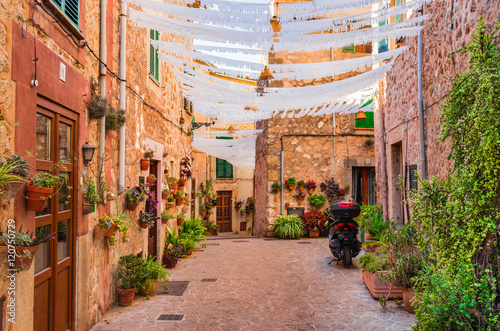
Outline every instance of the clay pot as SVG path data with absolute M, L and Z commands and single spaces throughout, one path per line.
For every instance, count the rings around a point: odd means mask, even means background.
M 184 187 L 186 182 L 186 180 L 184 179 L 179 179 L 178 184 L 179 187 Z
M 171 193 L 175 195 L 177 192 L 178 188 L 178 184 L 174 184 L 176 185 L 171 185 L 170 187 L 173 192 Z
M 311 196 L 313 194 L 314 190 L 313 188 L 312 188 L 308 190 L 308 192 Z
M 150 160 L 148 159 L 141 159 L 141 170 L 144 171 L 148 170 L 150 165 Z
M 140 226 L 143 230 L 144 229 L 148 228 L 147 222 L 140 221 L 142 222 L 140 222 Z
M 19 182 L 11 183 L 7 186 L 2 188 L 3 189 L 3 193 L 2 198 L 10 199 L 15 197 L 15 196 L 21 187 L 24 183 L 24 180 L 23 182 Z
M 290 207 L 290 203 L 285 203 L 285 209 L 288 209 Z
M 162 224 L 167 224 L 168 220 L 167 218 L 162 218 L 161 221 L 162 219 Z
M 177 225 L 180 226 L 183 224 L 184 220 L 181 218 L 177 218 Z
M 315 229 L 310 229 L 309 232 L 309 237 L 312 238 L 318 238 L 319 236 L 319 231 L 320 233 L 319 229 L 313 230 Z
M 27 202 L 27 209 L 33 211 L 42 211 L 45 207 L 45 206 L 48 201 L 50 195 L 53 194 L 54 190 L 53 188 L 49 188 L 39 187 L 29 184 L 28 185 L 26 190 Z
M 158 281 L 156 280 L 151 280 L 151 285 L 149 286 L 140 287 L 139 290 L 139 294 L 142 296 L 155 296 L 157 292 L 158 286 Z
M 27 246 L 29 247 L 21 246 L 16 246 L 16 248 L 15 265 L 17 269 L 22 271 L 29 270 L 30 268 L 35 254 L 38 249 L 38 245 L 36 246 Z M 24 257 L 25 251 L 29 252 L 29 256 Z
M 410 288 L 404 288 L 402 292 L 404 305 L 405 305 L 405 309 L 410 313 L 415 313 L 415 309 L 411 301 L 414 297 L 415 296 L 414 289 Z
M 300 186 L 298 187 L 299 191 L 303 191 L 304 190 L 304 186 Z
M 171 269 L 175 267 L 175 264 L 169 260 L 166 253 L 164 253 L 163 256 L 163 261 L 166 268 Z
M 162 198 L 163 200 L 167 200 L 170 195 L 171 194 L 164 191 L 162 191 Z
M 291 191 L 293 191 L 295 186 L 296 185 L 288 185 L 288 189 Z
M 188 255 L 191 255 L 192 253 L 192 248 L 187 248 L 185 253 Z
M 182 206 L 184 202 L 184 198 L 176 198 L 176 206 Z
M 397 287 L 391 283 L 387 283 L 382 281 L 378 279 L 378 275 L 382 273 L 387 273 L 387 271 L 380 271 L 375 273 L 371 273 L 364 270 L 362 277 L 363 281 L 370 293 L 374 298 L 378 300 L 383 294 L 386 299 L 402 298 L 403 294 L 403 288 Z
M 139 204 L 131 204 L 127 203 L 127 208 L 125 208 L 129 211 L 135 211 L 137 209 L 138 205 Z
M 95 205 L 93 204 L 84 202 L 83 205 L 82 210 L 84 215 L 90 214 L 94 209 Z
M 149 176 L 147 178 L 147 183 L 150 184 L 154 184 L 156 182 L 156 178 L 153 178 Z
M 302 205 L 301 204 L 303 201 L 303 199 L 298 199 L 297 202 L 298 200 L 298 205 Z
M 117 228 L 117 225 L 113 223 L 109 229 L 105 229 L 101 228 L 98 226 L 95 227 L 95 238 L 98 239 L 104 239 L 105 237 L 109 237 L 108 238 L 113 236 Z
M 118 302 L 120 306 L 130 306 L 132 303 L 136 289 L 135 285 L 134 287 L 133 287 L 129 289 L 123 289 L 120 287 L 117 288 L 117 294 Z
M 322 185 L 320 186 L 321 190 L 321 191 L 325 191 L 326 189 L 326 185 Z

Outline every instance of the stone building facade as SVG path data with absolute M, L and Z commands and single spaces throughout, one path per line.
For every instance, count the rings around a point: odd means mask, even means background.
M 400 223 L 407 221 L 410 212 L 404 202 L 408 195 L 400 185 L 400 175 L 405 181 L 405 188 L 411 188 L 414 171 L 421 173 L 420 159 L 421 161 L 418 106 L 417 37 L 407 38 L 405 42 L 410 48 L 395 60 L 393 68 L 380 83 L 380 93 L 377 99 L 375 117 L 375 141 L 378 200 L 383 204 L 385 217 Z M 451 86 L 451 77 L 466 70 L 468 57 L 457 55 L 446 56 L 471 41 L 471 34 L 474 30 L 479 16 L 483 16 L 486 23 L 493 27 L 496 20 L 500 20 L 500 3 L 496 1 L 486 1 L 444 0 L 423 6 L 423 15 L 429 15 L 429 19 L 425 22 L 422 37 L 422 74 L 424 121 L 424 143 L 426 158 L 427 178 L 437 177 L 443 179 L 451 168 L 451 163 L 447 158 L 449 151 L 449 144 L 441 141 L 440 126 L 441 107 Z
M 82 211 L 83 194 L 82 190 L 83 176 L 90 173 L 91 164 L 83 163 L 82 148 L 85 142 L 99 147 L 100 122 L 89 118 L 87 108 L 93 90 L 98 92 L 100 46 L 100 0 L 65 0 L 66 6 L 75 5 L 77 14 L 57 8 L 58 1 L 8 0 L 0 4 L 0 156 L 17 154 L 27 158 L 34 171 L 47 170 L 61 158 L 68 159 L 67 166 L 72 187 L 69 192 L 69 205 L 49 201 L 51 209 L 40 214 L 27 210 L 24 194 L 26 184 L 13 199 L 0 199 L 0 232 L 6 232 L 8 220 L 13 218 L 17 229 L 32 230 L 45 226 L 52 231 L 64 232 L 39 249 L 29 270 L 15 273 L 15 292 L 8 293 L 9 286 L 7 264 L 0 265 L 0 330 L 89 330 L 116 301 L 117 271 L 120 256 L 131 254 L 146 256 L 151 253 L 162 256 L 166 228 L 158 220 L 154 228 L 143 230 L 138 225 L 139 211 L 145 209 L 144 201 L 135 212 L 125 211 L 131 220 L 125 244 L 119 240 L 113 246 L 93 234 L 97 221 L 104 213 L 112 216 L 126 208 L 125 195 L 119 188 L 119 145 L 125 143 L 125 187 L 135 187 L 152 172 L 158 179 L 156 191 L 158 197 L 166 184 L 166 175 L 179 178 L 181 157 L 191 157 L 191 110 L 184 110 L 180 86 L 166 65 L 159 62 L 157 79 L 150 75 L 150 60 L 149 31 L 127 22 L 126 75 L 126 95 L 120 95 L 120 82 L 112 73 L 120 72 L 120 54 L 121 18 L 121 2 L 106 0 L 106 58 L 101 60 L 107 64 L 105 95 L 115 109 L 119 108 L 120 98 L 126 97 L 125 141 L 120 141 L 118 131 L 107 131 L 105 137 L 106 160 L 103 168 L 104 178 L 111 194 L 106 204 L 85 216 Z M 156 214 L 169 207 L 167 212 L 175 216 L 182 211 L 189 215 L 192 207 L 188 204 L 174 208 L 160 200 Z M 141 171 L 140 162 L 147 148 L 153 150 L 152 166 L 146 171 Z M 5 320 L 7 302 L 15 300 L 15 324 Z M 186 184 L 186 194 L 191 194 L 191 181 L 200 183 L 196 176 Z M 176 37 L 160 33 L 160 39 L 174 41 Z M 167 225 L 174 230 L 176 223 L 171 219 Z M 93 162 L 100 158 L 96 150 Z

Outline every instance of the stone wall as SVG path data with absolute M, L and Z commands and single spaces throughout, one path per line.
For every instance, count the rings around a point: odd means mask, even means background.
M 500 18 L 500 3 L 496 1 L 487 1 L 445 0 L 424 6 L 423 14 L 431 16 L 425 23 L 422 37 L 423 45 L 423 68 L 422 72 L 425 119 L 425 147 L 427 158 L 427 178 L 438 177 L 443 179 L 450 169 L 451 163 L 447 158 L 449 151 L 449 143 L 441 142 L 440 127 L 441 106 L 451 85 L 450 77 L 467 69 L 467 57 L 456 54 L 450 57 L 446 56 L 472 40 L 470 34 L 474 31 L 478 17 L 482 14 L 487 23 L 491 25 Z M 376 160 L 378 191 L 378 199 L 385 205 L 385 216 L 403 223 L 407 211 L 399 204 L 405 197 L 398 185 L 398 174 L 404 175 L 405 170 L 404 165 L 417 165 L 420 173 L 420 146 L 418 106 L 417 59 L 417 37 L 405 39 L 409 50 L 397 58 L 392 69 L 381 84 L 381 92 L 378 99 L 375 117 L 376 129 Z M 385 168 L 381 158 L 385 158 Z M 384 170 L 387 175 L 384 181 Z

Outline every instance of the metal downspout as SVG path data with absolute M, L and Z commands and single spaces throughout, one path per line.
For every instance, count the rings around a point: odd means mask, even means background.
M 120 19 L 121 17 L 120 54 L 120 108 L 126 111 L 126 33 L 127 7 L 126 2 L 122 0 L 121 5 L 121 12 Z M 118 193 L 119 195 L 123 193 L 125 189 L 125 140 L 126 142 L 125 133 L 126 125 L 124 125 L 120 128 L 119 151 L 119 170 Z
M 427 164 L 425 148 L 424 117 L 423 103 L 422 80 L 422 30 L 419 30 L 418 35 L 418 48 L 417 52 L 418 60 L 418 101 L 419 123 L 420 152 L 420 172 L 423 179 L 427 179 L 427 171 L 426 162 Z M 419 22 L 418 26 L 422 28 L 422 24 L 423 23 Z M 418 16 L 423 15 L 420 10 Z
M 335 155 L 336 151 L 335 146 L 335 133 L 336 121 L 336 117 L 335 113 L 332 113 L 332 135 L 333 133 L 332 140 L 332 145 L 333 165 L 333 177 L 337 176 L 336 175 L 336 159 Z M 334 61 L 333 56 L 333 48 L 330 48 L 330 57 L 332 62 Z M 331 79 L 332 83 L 334 80 L 334 76 L 332 76 Z
M 105 66 L 107 54 L 106 45 L 106 0 L 101 0 L 100 3 L 100 62 L 101 60 L 99 78 L 100 94 L 101 97 L 106 97 L 106 66 Z M 105 115 L 100 120 L 99 147 L 99 159 L 100 165 L 104 163 L 105 143 Z
M 281 188 L 280 207 L 280 214 L 283 215 L 284 213 L 284 154 L 283 147 L 280 153 L 280 172 Z

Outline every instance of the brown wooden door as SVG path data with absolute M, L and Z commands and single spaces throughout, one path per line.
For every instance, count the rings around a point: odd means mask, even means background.
M 232 206 L 231 202 L 232 198 L 232 191 L 218 191 L 217 194 L 218 195 L 216 209 L 216 222 L 219 228 L 219 232 L 232 232 Z
M 353 179 L 352 194 L 354 202 L 361 203 L 364 205 L 372 205 L 376 204 L 375 183 L 375 167 L 354 167 L 353 170 Z
M 75 193 L 77 168 L 77 160 L 79 156 L 77 137 L 77 115 L 61 107 L 42 99 L 37 109 L 36 120 L 36 149 L 34 155 L 36 159 L 36 171 L 51 171 L 54 175 L 66 172 L 69 179 L 67 183 L 55 188 L 56 193 L 50 198 L 44 210 L 35 214 L 36 236 L 55 232 L 55 239 L 40 245 L 34 259 L 35 278 L 34 283 L 34 330 L 69 330 L 74 329 L 75 269 L 76 217 L 75 212 L 76 208 Z M 59 167 L 54 168 L 57 163 Z
M 155 222 L 154 226 L 148 229 L 148 254 L 152 256 L 157 256 L 157 230 L 158 230 L 157 226 L 158 222 Z M 158 178 L 158 161 L 151 161 L 150 166 L 150 174 L 154 175 Z M 159 196 L 158 188 L 158 179 L 150 188 L 150 192 L 156 192 L 156 198 L 161 200 L 161 192 Z M 157 210 L 155 206 L 153 206 L 149 201 L 146 205 L 146 212 L 152 212 L 156 217 L 157 213 Z

